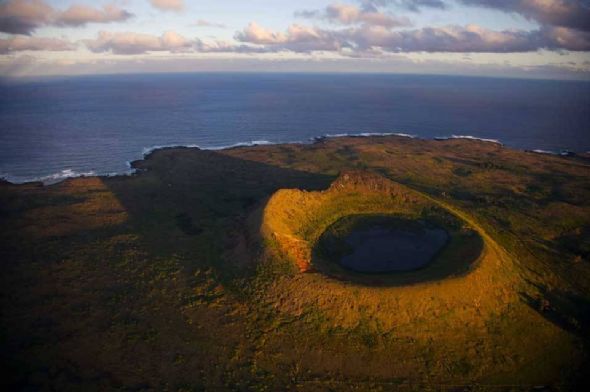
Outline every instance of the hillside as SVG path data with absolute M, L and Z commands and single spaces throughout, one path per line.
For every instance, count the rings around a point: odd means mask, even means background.
M 70 389 L 275 390 L 367 390 L 463 388 L 526 390 L 539 385 L 571 391 L 587 382 L 590 320 L 590 162 L 586 156 L 560 157 L 514 150 L 492 143 L 467 140 L 430 141 L 391 136 L 325 139 L 312 144 L 265 145 L 216 151 L 182 148 L 157 150 L 133 164 L 138 172 L 132 176 L 76 178 L 52 185 L 0 183 L 0 258 L 2 262 L 2 360 L 10 376 L 2 381 L 13 387 Z M 456 241 L 430 268 L 404 275 L 365 278 L 342 273 L 316 257 L 313 246 L 330 224 L 347 215 L 365 213 L 402 214 L 409 217 L 428 216 L 450 222 Z

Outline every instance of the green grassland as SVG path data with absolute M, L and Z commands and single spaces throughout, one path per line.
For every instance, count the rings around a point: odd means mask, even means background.
M 273 145 L 212 151 L 184 148 L 158 150 L 133 165 L 139 170 L 133 176 L 77 178 L 53 185 L 0 183 L 1 324 L 3 384 L 14 390 L 364 390 L 530 390 L 538 386 L 556 390 L 576 390 L 588 382 L 590 330 L 590 159 L 586 156 L 563 157 L 521 152 L 490 143 L 466 140 L 430 141 L 398 137 L 334 138 L 309 145 Z M 433 279 L 384 285 L 382 281 L 340 279 L 313 265 L 311 248 L 327 227 L 339 218 L 373 208 L 377 213 L 395 211 L 418 216 L 452 215 L 462 229 L 475 231 L 481 242 L 466 247 L 460 242 L 450 253 L 471 258 L 476 247 L 479 259 L 462 272 Z M 365 173 L 354 191 L 336 191 L 344 173 Z M 384 189 L 400 196 L 393 202 L 383 202 Z

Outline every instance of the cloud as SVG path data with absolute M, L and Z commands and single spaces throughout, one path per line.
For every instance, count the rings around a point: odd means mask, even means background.
M 159 37 L 154 35 L 130 32 L 111 32 L 101 31 L 96 39 L 86 40 L 83 41 L 87 48 L 93 52 L 97 53 L 106 52 L 111 52 L 115 54 L 141 54 L 154 51 L 183 52 L 189 51 L 194 48 L 195 42 L 187 39 L 174 31 L 170 31 L 166 32 Z
M 296 24 L 290 25 L 285 33 L 279 32 L 274 32 L 259 25 L 255 22 L 251 22 L 243 31 L 236 33 L 235 39 L 239 41 L 253 44 L 269 46 L 268 50 L 277 51 L 288 50 L 298 52 L 327 51 L 336 51 L 341 48 L 339 39 L 334 33 L 313 27 L 307 27 Z
M 415 12 L 419 12 L 423 8 L 447 9 L 447 4 L 442 0 L 360 0 L 361 3 L 364 9 L 374 9 L 378 7 L 384 7 L 382 6 L 392 5 L 396 7 L 409 10 Z
M 197 52 L 204 53 L 240 53 L 244 54 L 253 53 L 268 53 L 273 51 L 263 47 L 240 44 L 236 44 L 233 42 L 217 40 L 211 42 L 207 42 L 197 39 L 195 44 L 195 48 Z
M 369 54 L 374 57 L 379 51 L 392 53 L 401 52 L 501 53 L 529 52 L 542 49 L 559 50 L 584 51 L 590 50 L 590 34 L 563 28 L 544 28 L 532 31 L 516 30 L 493 31 L 477 25 L 434 27 L 406 30 L 392 30 L 383 26 L 362 25 L 336 30 L 325 30 L 314 27 L 306 27 L 292 24 L 285 33 L 272 31 L 252 22 L 243 31 L 238 33 L 235 38 L 242 42 L 259 45 L 264 45 L 270 50 L 276 51 L 287 50 L 297 52 L 326 51 L 340 51 L 344 49 L 348 55 L 360 55 Z
M 524 31 L 495 31 L 486 29 L 476 25 L 469 25 L 464 27 L 458 26 L 450 26 L 434 28 L 428 27 L 420 29 L 400 31 L 388 31 L 377 28 L 365 28 L 349 32 L 349 39 L 362 49 L 377 47 L 387 51 L 398 52 L 493 52 L 497 53 L 522 52 L 537 50 L 539 46 L 537 34 Z
M 257 44 L 274 44 L 281 43 L 285 42 L 287 38 L 284 34 L 274 32 L 261 26 L 255 22 L 251 22 L 243 31 L 236 34 L 235 38 L 240 41 L 252 43 Z
M 76 46 L 70 42 L 65 40 L 53 38 L 45 38 L 20 36 L 4 39 L 0 39 L 0 54 L 5 54 L 20 51 L 66 51 L 75 50 Z
M 182 0 L 150 0 L 150 2 L 152 6 L 161 10 L 168 11 L 174 11 L 178 12 L 183 10 L 184 8 L 184 1 Z
M 117 33 L 101 31 L 96 39 L 82 41 L 88 49 L 96 53 L 109 52 L 129 55 L 160 51 L 178 52 L 227 53 L 273 53 L 287 51 L 298 53 L 325 52 L 339 53 L 348 57 L 382 57 L 387 54 L 424 52 L 431 53 L 511 53 L 536 51 L 542 49 L 557 50 L 590 51 L 590 33 L 583 33 L 565 28 L 545 28 L 531 31 L 515 30 L 496 31 L 487 29 L 477 25 L 433 27 L 407 30 L 393 30 L 383 26 L 360 25 L 335 30 L 331 30 L 292 24 L 282 33 L 263 27 L 255 22 L 251 23 L 233 37 L 238 43 L 229 41 L 188 39 L 173 31 L 167 32 L 160 36 L 131 32 Z
M 29 35 L 37 28 L 48 25 L 71 26 L 80 26 L 89 23 L 102 23 L 117 22 L 126 20 L 134 15 L 112 4 L 106 5 L 101 9 L 95 8 L 85 5 L 73 5 L 64 11 L 57 10 L 52 7 L 42 0 L 9 0 L 0 4 L 0 32 Z
M 330 22 L 345 25 L 364 24 L 388 27 L 388 28 L 397 27 L 406 27 L 412 24 L 407 18 L 403 18 L 384 13 L 375 8 L 368 9 L 364 8 L 362 9 L 354 5 L 337 3 L 331 4 L 321 11 L 315 10 L 298 11 L 295 15 L 306 18 L 320 18 Z
M 529 19 L 534 20 L 543 25 L 558 26 L 587 31 L 590 30 L 590 1 L 586 0 L 454 0 L 465 5 L 483 7 L 494 9 L 510 13 L 517 13 Z M 452 2 L 448 0 L 358 0 L 364 10 L 374 10 L 378 8 L 391 5 L 395 7 L 417 12 L 425 8 L 443 9 L 447 9 Z
M 58 14 L 54 22 L 59 25 L 76 26 L 80 26 L 89 23 L 104 23 L 124 21 L 133 16 L 131 13 L 116 6 L 116 5 L 111 4 L 109 5 L 105 5 L 102 9 L 98 9 L 84 5 L 73 5 L 66 10 Z
M 552 43 L 554 49 L 565 49 L 573 51 L 590 51 L 590 32 L 586 31 L 581 32 L 579 31 L 563 27 L 555 27 L 553 28 L 547 28 L 544 30 L 544 34 L 547 40 Z
M 564 27 L 586 31 L 590 31 L 590 3 L 586 0 L 458 0 L 463 4 L 486 7 L 520 14 L 526 18 L 535 20 L 544 25 Z
M 355 43 L 359 48 L 379 47 L 386 51 L 401 52 L 446 52 L 509 53 L 536 51 L 542 49 L 559 50 L 586 51 L 590 50 L 590 35 L 586 33 L 578 33 L 572 30 L 564 28 L 546 28 L 531 31 L 515 30 L 494 31 L 475 25 L 451 26 L 433 28 L 429 27 L 415 30 L 395 31 L 386 31 L 374 28 L 351 31 L 349 39 Z
M 201 27 L 207 27 L 222 28 L 226 28 L 227 26 L 225 24 L 212 22 L 203 19 L 199 19 L 195 24 L 196 26 Z
M 0 31 L 13 34 L 29 34 L 38 27 L 49 22 L 54 9 L 41 0 L 10 0 L 0 4 Z

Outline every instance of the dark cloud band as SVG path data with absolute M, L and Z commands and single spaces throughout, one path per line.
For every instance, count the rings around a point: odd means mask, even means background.
M 0 4 L 0 32 L 15 34 L 21 34 L 28 35 L 38 28 L 47 25 L 70 26 L 80 26 L 90 23 L 105 23 L 125 21 L 133 16 L 130 12 L 124 10 L 113 4 L 106 5 L 101 8 L 96 8 L 91 6 L 74 4 L 67 9 L 62 11 L 55 9 L 42 0 L 9 0 Z

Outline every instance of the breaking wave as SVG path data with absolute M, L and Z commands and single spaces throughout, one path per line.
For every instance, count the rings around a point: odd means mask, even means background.
M 261 145 L 268 145 L 283 144 L 285 143 L 277 142 L 273 142 L 266 140 L 252 140 L 254 141 L 244 142 L 240 142 L 228 145 L 217 146 L 202 148 L 205 150 L 210 150 L 215 151 L 234 148 L 241 147 L 249 147 Z
M 551 151 L 539 149 L 533 149 L 535 150 L 531 150 L 531 152 L 540 154 L 557 155 L 558 155 L 558 153 L 554 151 Z
M 497 139 L 485 138 L 477 137 L 470 135 L 456 135 L 454 134 L 450 136 L 435 137 L 434 139 L 437 140 L 461 139 L 475 140 L 503 145 L 503 143 Z
M 64 169 L 59 172 L 43 176 L 35 177 L 18 177 L 7 175 L 3 175 L 2 178 L 12 183 L 40 182 L 46 185 L 54 184 L 62 181 L 68 178 L 94 176 L 98 174 L 94 171 L 79 172 L 72 169 Z
M 418 136 L 405 133 L 394 132 L 390 133 L 383 133 L 363 132 L 358 133 L 347 133 L 327 134 L 317 137 L 312 138 L 312 140 L 320 140 L 326 138 L 352 137 L 375 137 L 396 136 L 410 138 L 416 138 Z

